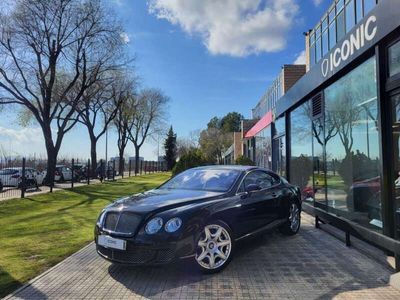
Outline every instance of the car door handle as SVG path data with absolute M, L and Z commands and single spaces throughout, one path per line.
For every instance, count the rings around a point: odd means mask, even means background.
M 275 197 L 273 198 L 277 197 L 277 194 L 275 193 L 270 194 L 273 196 L 271 197 Z

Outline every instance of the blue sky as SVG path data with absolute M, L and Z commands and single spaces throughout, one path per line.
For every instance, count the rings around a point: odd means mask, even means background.
M 160 87 L 171 99 L 169 110 L 169 123 L 172 124 L 179 137 L 187 136 L 191 131 L 204 128 L 211 117 L 223 115 L 231 111 L 237 111 L 250 118 L 250 112 L 283 65 L 293 63 L 304 49 L 304 37 L 302 33 L 313 27 L 333 0 L 220 0 L 216 1 L 180 0 L 108 0 L 107 4 L 113 9 L 123 23 L 129 41 L 128 45 L 130 53 L 136 56 L 135 66 L 142 87 Z M 44 156 L 45 152 L 40 130 L 35 123 L 27 127 L 20 127 L 16 121 L 17 109 L 7 109 L 0 112 L 0 145 L 4 152 L 11 154 L 36 155 Z M 85 128 L 77 127 L 67 134 L 59 156 L 87 158 L 89 154 L 89 144 Z M 147 159 L 155 159 L 157 152 L 157 143 L 152 142 L 145 145 L 141 154 Z M 110 129 L 109 140 L 109 156 L 117 153 L 115 130 Z M 104 157 L 105 147 L 103 138 L 99 143 L 99 156 Z M 133 146 L 129 144 L 127 154 L 134 155 Z

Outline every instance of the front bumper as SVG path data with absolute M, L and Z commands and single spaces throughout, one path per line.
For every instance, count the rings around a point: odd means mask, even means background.
M 133 237 L 131 238 L 127 238 L 118 236 L 110 235 L 116 238 L 121 239 L 126 241 L 126 250 L 119 250 L 98 245 L 97 240 L 97 236 L 100 234 L 108 234 L 97 229 L 95 235 L 95 240 L 97 253 L 103 258 L 114 263 L 133 265 L 158 265 L 167 264 L 180 259 L 189 257 L 194 254 L 194 250 L 192 238 L 177 240 L 179 241 L 170 241 L 160 242 L 144 241 Z

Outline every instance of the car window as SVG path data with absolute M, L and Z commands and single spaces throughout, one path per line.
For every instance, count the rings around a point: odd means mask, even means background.
M 236 170 L 222 169 L 190 169 L 179 174 L 160 187 L 160 189 L 180 189 L 197 190 L 212 191 L 225 192 L 229 190 L 233 185 L 236 181 L 240 174 L 240 171 Z
M 244 178 L 243 185 L 243 190 L 251 184 L 255 184 L 259 186 L 263 189 L 268 188 L 278 183 L 279 181 L 275 178 L 269 174 L 263 171 L 254 171 L 250 173 Z
M 2 169 L 4 170 L 0 170 L 0 175 L 10 175 L 17 174 L 18 172 L 18 170 L 12 169 Z

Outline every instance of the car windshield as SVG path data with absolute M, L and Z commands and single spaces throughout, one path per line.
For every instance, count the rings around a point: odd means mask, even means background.
M 210 191 L 225 192 L 229 190 L 235 182 L 241 172 L 237 170 L 215 169 L 191 169 L 181 173 L 174 177 L 170 180 L 160 187 L 160 189 L 178 189 L 199 190 Z

